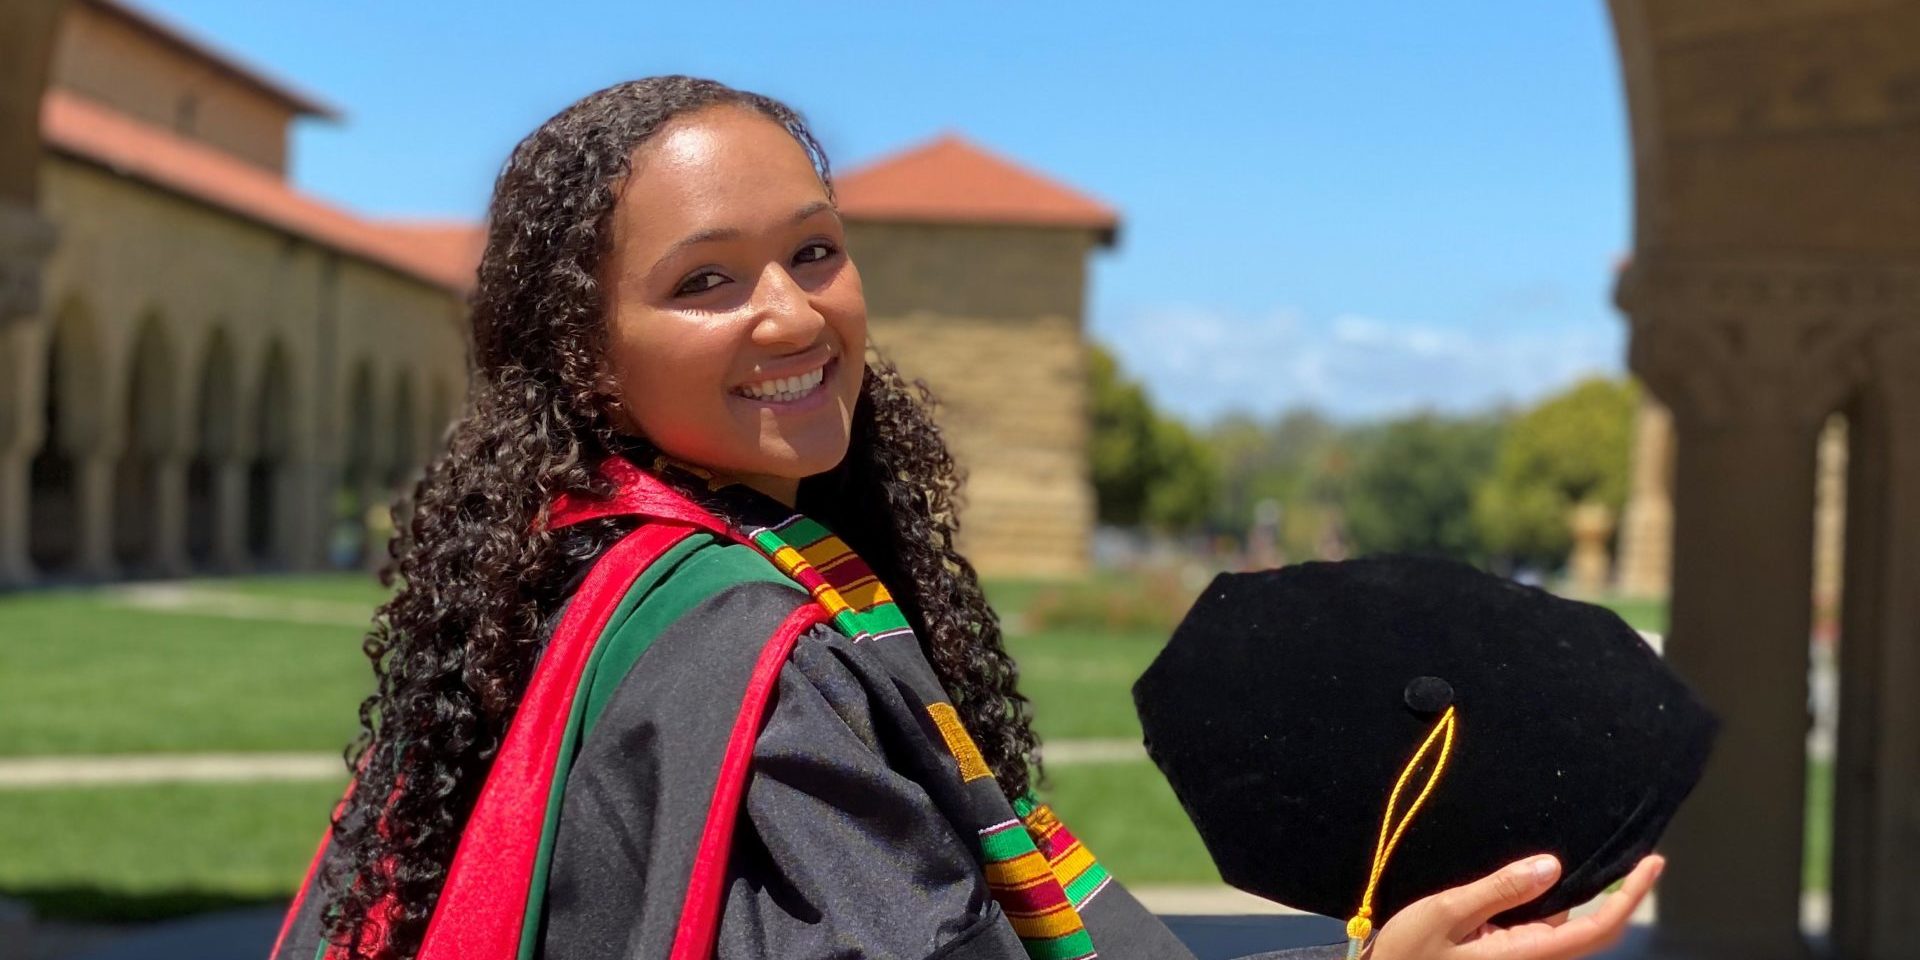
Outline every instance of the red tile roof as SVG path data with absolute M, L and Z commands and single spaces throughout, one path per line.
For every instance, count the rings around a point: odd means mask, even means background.
M 1120 224 L 1116 210 L 1100 201 L 952 134 L 862 166 L 834 179 L 840 210 L 851 219 L 902 222 L 1031 225 L 1089 229 L 1099 233 L 1102 242 L 1111 246 Z
M 213 148 L 62 90 L 46 92 L 41 111 L 41 133 L 49 147 L 134 178 L 462 294 L 472 287 L 483 233 L 479 225 L 433 224 L 385 224 L 360 217 L 299 192 L 281 177 Z
M 483 225 L 464 221 L 432 221 L 378 220 L 373 224 L 390 235 L 401 238 L 422 254 L 429 254 L 441 262 L 459 266 L 469 274 L 478 266 L 485 244 L 486 232 Z
M 227 52 L 196 36 L 186 29 L 124 0 L 88 0 L 88 4 L 96 10 L 119 18 L 153 37 L 282 102 L 299 113 L 337 121 L 341 114 L 333 107 Z

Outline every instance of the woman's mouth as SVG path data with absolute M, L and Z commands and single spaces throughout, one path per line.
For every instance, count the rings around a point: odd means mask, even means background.
M 837 358 L 832 358 L 819 367 L 801 374 L 747 383 L 735 388 L 732 394 L 761 404 L 784 406 L 801 403 L 823 392 L 825 382 L 837 364 Z

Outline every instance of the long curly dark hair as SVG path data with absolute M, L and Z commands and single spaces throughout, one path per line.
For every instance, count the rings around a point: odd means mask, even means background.
M 643 457 L 651 449 L 645 439 L 621 433 L 609 411 L 611 385 L 602 359 L 609 334 L 599 268 L 609 248 L 611 214 L 635 149 L 676 118 L 721 105 L 752 110 L 783 126 L 808 153 L 831 192 L 828 160 L 797 112 L 776 101 L 705 80 L 670 75 L 623 83 L 589 95 L 544 123 L 516 147 L 496 183 L 471 311 L 475 367 L 467 409 L 442 452 L 395 510 L 401 520 L 381 580 L 397 590 L 379 610 L 364 645 L 378 688 L 360 707 L 361 732 L 346 753 L 358 783 L 332 826 L 334 852 L 321 876 L 326 937 L 353 956 L 410 958 L 416 955 L 465 822 L 534 667 L 544 625 L 563 602 L 568 576 L 619 531 L 606 528 L 583 540 L 544 531 L 546 506 L 560 493 L 605 496 L 595 469 L 607 456 Z M 802 481 L 798 507 L 840 533 L 890 587 L 1003 789 L 1011 798 L 1028 790 L 1036 740 L 999 627 L 972 567 L 955 548 L 958 471 L 930 415 L 931 396 L 882 359 L 869 360 L 845 459 L 831 472 Z M 371 934 L 373 913 L 386 927 L 385 943 Z

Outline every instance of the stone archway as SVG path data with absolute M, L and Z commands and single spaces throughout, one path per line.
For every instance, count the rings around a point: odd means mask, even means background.
M 108 516 L 102 481 L 110 478 L 106 470 L 105 402 L 100 390 L 105 381 L 105 363 L 97 326 L 85 304 L 70 299 L 57 314 L 44 351 L 41 404 L 41 443 L 28 468 L 28 558 L 42 576 L 101 575 L 110 561 L 105 547 Z
M 387 472 L 385 487 L 396 494 L 410 489 L 419 465 L 419 455 L 417 439 L 419 428 L 414 400 L 413 380 L 409 372 L 403 370 L 396 374 L 389 413 L 390 423 L 390 443 L 387 453 Z
M 1835 412 L 1847 415 L 1849 452 L 1830 932 L 1837 957 L 1885 960 L 1912 954 L 1910 920 L 1920 894 L 1920 602 L 1920 334 L 1920 4 L 1907 0 L 1610 0 L 1629 107 L 1635 170 L 1635 242 L 1615 295 L 1631 324 L 1630 365 L 1671 412 L 1674 447 L 1669 657 L 1725 719 L 1714 762 L 1665 841 L 1673 863 L 1661 888 L 1659 952 L 1671 956 L 1796 960 L 1811 953 L 1801 931 L 1809 641 L 1813 626 L 1816 449 L 1821 430 Z
M 124 573 L 134 575 L 170 572 L 179 565 L 170 553 L 179 546 L 169 521 L 176 521 L 181 504 L 176 460 L 178 371 L 170 337 L 159 315 L 149 315 L 139 323 L 126 364 L 126 383 L 122 397 L 122 444 L 115 470 L 113 521 L 113 558 Z
M 235 493 L 232 488 L 238 452 L 240 414 L 237 365 L 231 341 L 223 328 L 216 328 L 209 338 L 200 363 L 195 399 L 193 449 L 186 469 L 186 549 L 190 563 L 197 569 L 231 568 L 235 560 L 236 517 L 229 508 Z
M 251 456 L 246 467 L 246 552 L 253 566 L 282 567 L 294 564 L 292 539 L 289 529 L 289 506 L 294 500 L 287 491 L 292 481 L 291 463 L 294 435 L 294 392 L 291 361 L 285 344 L 276 339 L 269 345 L 253 393 L 251 436 Z

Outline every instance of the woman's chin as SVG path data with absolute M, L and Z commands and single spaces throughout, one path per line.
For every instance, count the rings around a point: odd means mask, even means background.
M 796 481 L 832 471 L 839 465 L 846 455 L 847 445 L 844 439 L 840 443 L 826 442 L 815 444 L 783 444 L 777 447 L 763 448 L 751 454 L 726 458 L 721 465 L 705 467 L 720 475 L 741 478 L 749 477 Z

